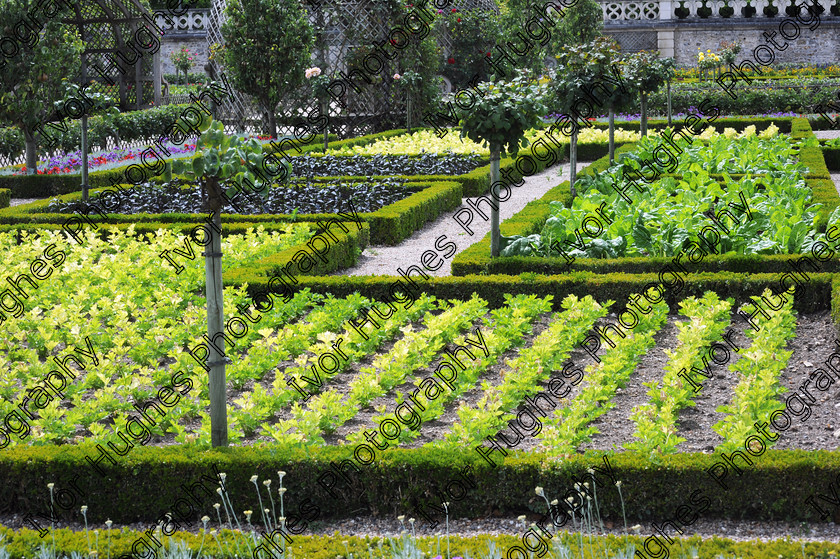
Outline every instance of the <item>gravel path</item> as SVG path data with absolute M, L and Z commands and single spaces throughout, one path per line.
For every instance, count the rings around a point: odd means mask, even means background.
M 27 204 L 43 199 L 44 198 L 12 198 L 10 201 L 10 207 Z
M 486 222 L 475 211 L 473 221 L 469 226 L 474 235 L 470 235 L 452 218 L 459 209 L 468 207 L 465 199 L 461 206 L 452 212 L 448 212 L 435 221 L 430 223 L 397 246 L 370 246 L 364 251 L 355 267 L 338 271 L 332 275 L 395 275 L 398 267 L 405 267 L 418 264 L 423 253 L 428 250 L 435 250 L 435 241 L 444 234 L 447 238 L 440 241 L 442 248 L 449 240 L 457 245 L 456 252 L 444 260 L 444 264 L 437 271 L 427 271 L 432 276 L 451 276 L 451 267 L 449 262 L 454 255 L 461 252 L 476 242 L 480 241 L 490 230 L 489 220 L 489 205 L 485 200 L 480 207 L 488 217 Z M 562 165 L 556 165 L 526 179 L 521 187 L 513 188 L 513 193 L 509 200 L 500 205 L 500 221 L 510 218 L 529 202 L 539 198 L 547 191 L 569 178 L 570 165 L 566 163 Z M 452 249 L 445 248 L 437 251 L 442 256 Z M 581 161 L 578 172 L 589 163 Z M 474 201 L 478 198 L 468 198 Z
M 840 138 L 840 129 L 836 130 L 828 130 L 814 131 L 815 136 L 819 139 L 829 139 Z

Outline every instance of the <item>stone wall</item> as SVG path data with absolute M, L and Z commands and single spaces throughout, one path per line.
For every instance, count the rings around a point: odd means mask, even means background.
M 161 74 L 174 74 L 176 71 L 171 59 L 171 55 L 175 52 L 179 51 L 183 46 L 187 47 L 190 51 L 196 53 L 193 66 L 189 73 L 205 73 L 204 66 L 208 61 L 209 52 L 205 36 L 198 36 L 195 34 L 175 36 L 170 34 L 165 34 L 161 39 L 160 59 L 161 61 Z

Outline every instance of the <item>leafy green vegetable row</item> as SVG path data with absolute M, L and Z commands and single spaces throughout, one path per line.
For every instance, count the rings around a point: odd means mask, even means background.
M 697 369 L 705 376 L 709 368 L 706 352 L 709 345 L 720 338 L 729 323 L 731 300 L 720 300 L 715 292 L 706 292 L 701 300 L 691 296 L 680 303 L 680 313 L 690 321 L 677 323 L 679 345 L 674 351 L 664 350 L 669 357 L 661 384 L 655 381 L 644 385 L 649 386 L 649 402 L 635 407 L 629 416 L 636 424 L 636 430 L 633 436 L 640 440 L 625 444 L 625 448 L 650 453 L 675 453 L 677 445 L 686 439 L 676 436 L 676 422 L 679 411 L 685 407 L 695 405 L 692 399 L 696 393 L 692 385 L 684 380 L 685 376 L 694 376 Z

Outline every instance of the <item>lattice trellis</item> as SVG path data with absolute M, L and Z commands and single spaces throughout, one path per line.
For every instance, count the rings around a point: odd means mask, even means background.
M 82 56 L 82 83 L 94 82 L 90 89 L 118 98 L 121 110 L 141 109 L 150 107 L 159 96 L 160 84 L 156 71 L 158 54 L 154 46 L 159 46 L 159 33 L 152 18 L 138 0 L 77 0 L 71 3 L 73 16 L 61 22 L 77 26 L 85 47 Z
M 310 21 L 316 33 L 312 64 L 321 68 L 324 73 L 334 75 L 348 70 L 347 60 L 356 48 L 370 45 L 387 37 L 394 24 L 389 18 L 387 1 L 382 0 L 304 0 L 303 4 L 308 11 Z M 330 131 L 344 136 L 375 131 L 382 122 L 405 108 L 390 105 L 391 96 L 386 83 L 364 87 L 360 93 L 348 86 L 345 100 L 347 107 L 341 110 L 335 102 L 330 108 Z M 238 93 L 221 108 L 218 116 L 230 129 L 254 131 L 263 129 L 259 107 L 246 94 Z M 310 87 L 304 86 L 284 100 L 277 112 L 285 117 L 278 118 L 279 133 L 291 133 L 290 123 L 302 112 L 307 113 L 316 106 Z M 216 43 L 225 44 L 221 31 L 227 0 L 214 0 L 207 26 L 208 47 Z M 466 0 L 458 3 L 462 9 L 498 10 L 493 0 Z M 211 73 L 218 75 L 223 70 L 217 62 L 211 62 Z M 431 3 L 428 8 L 434 13 Z M 446 50 L 449 45 L 441 44 Z
M 629 53 L 643 51 L 656 51 L 658 47 L 657 31 L 628 31 L 626 32 L 607 33 L 607 35 L 616 40 L 619 44 L 622 52 Z

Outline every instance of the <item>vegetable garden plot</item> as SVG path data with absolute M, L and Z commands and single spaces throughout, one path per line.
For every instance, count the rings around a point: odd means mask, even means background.
M 288 186 L 270 188 L 266 200 L 259 196 L 239 193 L 223 206 L 223 213 L 243 215 L 266 214 L 313 214 L 349 212 L 351 207 L 357 212 L 372 212 L 410 196 L 417 189 L 406 188 L 402 179 L 382 179 L 375 181 L 350 182 L 346 181 L 330 181 L 313 185 L 303 180 L 294 181 Z M 171 213 L 203 213 L 202 191 L 197 187 L 176 180 L 163 186 L 144 185 L 135 187 L 127 192 L 119 209 L 121 214 L 148 213 L 152 214 Z M 64 202 L 54 199 L 40 213 L 66 213 L 83 212 L 88 205 L 82 201 Z
M 718 135 L 711 132 L 691 144 L 679 139 L 676 143 L 683 152 L 677 158 L 670 154 L 670 146 L 662 140 L 650 137 L 638 142 L 636 151 L 623 156 L 617 164 L 599 175 L 584 175 L 576 185 L 581 192 L 568 208 L 561 202 L 551 202 L 551 213 L 539 234 L 518 237 L 502 251 L 502 256 L 524 256 L 606 258 L 645 256 L 673 256 L 683 251 L 691 262 L 704 252 L 748 254 L 795 254 L 807 252 L 821 236 L 818 226 L 822 204 L 813 203 L 813 193 L 804 180 L 808 169 L 796 159 L 799 149 L 783 136 L 756 136 L 749 128 L 737 138 L 734 133 Z M 650 162 L 657 160 L 655 155 L 672 157 L 674 175 L 661 177 Z M 838 219 L 836 211 L 829 219 L 830 224 Z
M 390 420 L 404 427 L 391 446 L 413 446 L 418 437 L 433 444 L 471 446 L 506 429 L 523 401 L 543 390 L 551 379 L 569 382 L 576 390 L 557 398 L 558 407 L 543 420 L 543 429 L 520 448 L 544 447 L 557 454 L 580 452 L 616 418 L 609 416 L 622 389 L 638 381 L 637 364 L 659 350 L 657 334 L 667 320 L 680 322 L 675 349 L 653 375 L 656 381 L 637 411 L 627 409 L 620 421 L 636 423 L 636 438 L 629 429 L 619 446 L 674 451 L 679 440 L 674 434 L 683 408 L 705 396 L 691 392 L 692 383 L 703 384 L 703 358 L 733 310 L 713 293 L 681 303 L 686 320 L 668 319 L 664 303 L 652 304 L 632 332 L 599 352 L 600 364 L 578 347 L 604 320 L 611 302 L 567 296 L 560 312 L 549 315 L 550 297 L 508 296 L 503 306 L 490 312 L 484 300 L 442 301 L 423 294 L 408 308 L 387 306 L 356 295 L 340 299 L 301 291 L 290 301 L 261 314 L 246 335 L 227 348 L 231 440 L 247 443 L 263 440 L 303 446 L 362 441 L 365 433 Z M 193 262 L 181 276 L 156 264 L 157 254 L 178 241 L 172 233 L 160 232 L 146 244 L 124 233 L 103 241 L 90 234 L 82 246 L 72 246 L 55 233 L 17 243 L 8 235 L 0 238 L 16 262 L 28 263 L 52 243 L 68 257 L 25 303 L 24 316 L 10 318 L 1 340 L 0 417 L 11 412 L 25 394 L 49 372 L 53 357 L 62 358 L 89 339 L 97 362 L 87 361 L 59 398 L 37 408 L 28 437 L 13 437 L 12 445 L 116 440 L 114 433 L 134 412 L 133 403 L 147 401 L 175 375 L 193 388 L 150 430 L 154 444 L 169 442 L 209 444 L 206 374 L 189 352 L 203 335 L 202 267 Z M 739 438 L 746 426 L 770 412 L 783 391 L 777 382 L 789 356 L 784 343 L 795 334 L 790 302 L 759 321 L 762 329 L 726 373 L 734 388 L 713 428 L 727 438 Z M 224 239 L 229 265 L 242 265 L 297 239 L 309 230 L 303 226 L 287 234 L 256 232 Z M 243 288 L 226 291 L 226 317 L 248 302 Z M 342 357 L 329 367 L 319 358 L 329 352 Z M 414 408 L 417 416 L 397 415 L 398 406 Z M 2 270 L 12 276 L 25 271 L 21 264 Z M 83 295 L 67 303 L 64 289 Z M 547 321 L 546 327 L 534 335 L 535 324 Z M 821 326 L 829 337 L 830 321 Z
M 321 156 L 303 155 L 292 157 L 291 162 L 294 176 L 306 177 L 329 176 L 434 175 L 461 175 L 487 164 L 487 160 L 476 154 L 444 154 L 422 153 L 416 156 L 403 155 L 343 156 L 325 155 Z

